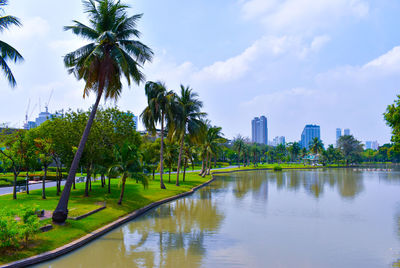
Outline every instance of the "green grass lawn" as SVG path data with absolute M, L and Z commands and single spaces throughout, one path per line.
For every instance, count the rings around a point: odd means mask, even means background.
M 120 190 L 117 179 L 111 181 L 111 194 L 107 194 L 107 186 L 103 189 L 99 181 L 92 183 L 92 191 L 89 197 L 84 197 L 84 183 L 79 183 L 76 190 L 72 190 L 69 204 L 70 216 L 75 217 L 86 213 L 99 207 L 99 203 L 106 202 L 107 208 L 86 218 L 78 221 L 70 220 L 63 226 L 58 226 L 54 225 L 54 229 L 48 232 L 38 234 L 30 243 L 28 248 L 24 248 L 17 250 L 11 250 L 4 252 L 0 252 L 0 265 L 10 262 L 25 258 L 57 248 L 81 237 L 109 223 L 138 209 L 157 201 L 188 191 L 194 187 L 203 183 L 209 180 L 210 176 L 203 178 L 194 173 L 186 175 L 186 181 L 181 183 L 180 187 L 175 186 L 174 181 L 177 176 L 171 176 L 171 183 L 168 183 L 168 176 L 164 176 L 164 180 L 167 190 L 161 190 L 159 186 L 159 175 L 154 181 L 150 180 L 148 189 L 143 189 L 143 186 L 130 179 L 127 182 L 123 203 L 120 207 L 117 203 L 120 194 Z M 56 194 L 55 187 L 46 189 L 47 200 L 41 200 L 41 190 L 33 190 L 29 196 L 25 193 L 18 193 L 17 200 L 13 200 L 11 195 L 0 196 L 0 204 L 1 208 L 10 209 L 17 208 L 22 205 L 27 206 L 37 205 L 39 209 L 50 210 L 54 210 L 57 204 L 59 198 Z M 43 220 L 43 225 L 51 223 L 51 219 Z

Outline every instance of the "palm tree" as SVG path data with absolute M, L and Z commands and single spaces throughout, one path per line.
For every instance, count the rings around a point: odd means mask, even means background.
M 203 177 L 210 174 L 211 164 L 211 160 L 213 156 L 217 155 L 218 150 L 220 144 L 226 142 L 226 139 L 223 138 L 223 135 L 221 131 L 223 129 L 220 127 L 213 126 L 208 126 L 208 129 L 206 135 L 205 141 L 203 147 L 206 154 L 206 165 L 205 170 L 204 170 L 202 175 Z
M 317 154 L 323 151 L 324 147 L 323 143 L 322 142 L 319 138 L 315 137 L 311 143 L 311 147 L 310 150 L 315 154 Z
M 7 63 L 10 60 L 14 62 L 20 62 L 24 60 L 20 53 L 14 48 L 5 42 L 0 41 L 0 67 L 2 70 L 11 87 L 15 87 L 17 83 L 13 74 Z M 13 16 L 8 15 L 0 16 L 0 32 L 9 29 L 11 25 L 21 26 L 19 19 Z M 8 0 L 0 0 L 0 12 L 4 15 L 4 6 L 8 5 Z
M 163 175 L 164 167 L 163 169 L 164 140 L 164 136 L 165 122 L 167 126 L 173 125 L 173 116 L 172 116 L 175 104 L 175 93 L 167 90 L 165 84 L 161 82 L 154 82 L 148 81 L 145 86 L 145 91 L 147 98 L 148 102 L 148 106 L 144 110 L 141 115 L 143 123 L 148 130 L 155 136 L 156 130 L 156 124 L 161 123 L 161 135 L 160 158 L 160 185 L 161 189 L 166 189 L 163 180 Z
M 143 170 L 142 166 L 140 162 L 140 158 L 138 150 L 134 146 L 129 144 L 125 142 L 122 146 L 115 146 L 115 150 L 114 150 L 116 162 L 110 168 L 109 173 L 117 174 L 121 176 L 121 191 L 120 198 L 117 204 L 121 205 L 124 194 L 126 179 L 129 177 L 135 177 L 137 181 L 139 178 L 146 189 L 148 184 L 147 177 L 143 174 Z
M 97 96 L 96 101 L 93 107 L 70 169 L 68 177 L 62 194 L 57 207 L 53 214 L 53 221 L 57 223 L 64 223 L 68 214 L 67 208 L 71 187 L 74 181 L 76 172 L 101 98 L 104 94 L 106 100 L 107 98 L 117 100 L 122 91 L 121 75 L 126 78 L 128 85 L 130 85 L 132 80 L 137 84 L 145 80 L 143 73 L 139 70 L 144 63 L 151 60 L 153 53 L 151 49 L 137 40 L 130 40 L 131 37 L 139 39 L 140 33 L 136 28 L 136 23 L 142 16 L 142 14 L 130 16 L 126 13 L 127 6 L 113 0 L 87 0 L 83 1 L 85 12 L 89 15 L 90 26 L 89 26 L 74 20 L 74 26 L 66 26 L 64 30 L 70 30 L 75 34 L 93 42 L 67 54 L 64 58 L 64 63 L 70 74 L 74 74 L 78 80 L 84 80 L 86 83 L 83 96 L 87 97 L 92 90 Z
M 238 166 L 240 169 L 240 155 L 243 150 L 244 146 L 245 146 L 244 139 L 241 135 L 239 135 L 234 139 L 233 144 L 233 149 L 238 152 L 237 153 Z
M 176 185 L 179 186 L 179 177 L 181 165 L 182 153 L 186 134 L 192 137 L 199 133 L 202 123 L 201 119 L 207 114 L 201 111 L 203 104 L 198 98 L 198 94 L 192 91 L 189 87 L 185 87 L 181 84 L 181 95 L 177 97 L 177 102 L 180 107 L 180 111 L 175 122 L 177 122 L 176 127 L 176 131 L 179 135 L 180 145 L 178 161 L 177 172 Z

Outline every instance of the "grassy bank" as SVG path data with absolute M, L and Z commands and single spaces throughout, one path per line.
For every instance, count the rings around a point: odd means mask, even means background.
M 111 194 L 107 194 L 107 187 L 102 188 L 99 181 L 92 183 L 92 191 L 89 197 L 84 197 L 84 183 L 77 184 L 77 189 L 72 192 L 69 204 L 70 216 L 78 216 L 90 211 L 99 207 L 99 203 L 106 202 L 107 208 L 86 218 L 78 221 L 68 220 L 65 226 L 54 226 L 54 229 L 48 232 L 39 234 L 30 242 L 28 247 L 17 250 L 11 250 L 0 252 L 0 265 L 42 253 L 57 248 L 81 237 L 115 220 L 149 204 L 188 191 L 197 186 L 209 180 L 210 176 L 203 178 L 196 173 L 186 174 L 186 181 L 181 183 L 180 187 L 175 186 L 174 182 L 168 183 L 168 176 L 164 176 L 165 182 L 167 189 L 162 191 L 159 186 L 159 175 L 154 181 L 150 180 L 148 189 L 143 189 L 142 185 L 137 183 L 133 180 L 128 180 L 125 190 L 125 194 L 122 206 L 116 205 L 120 194 L 120 189 L 118 185 L 118 180 L 112 180 L 111 187 Z M 56 206 L 59 198 L 56 194 L 55 187 L 46 189 L 47 197 L 46 201 L 41 199 L 41 190 L 31 191 L 30 195 L 23 193 L 18 193 L 18 200 L 13 200 L 11 195 L 0 196 L 0 203 L 2 208 L 9 209 L 14 209 L 20 207 L 21 205 L 28 206 L 36 205 L 41 209 L 53 211 Z M 51 219 L 43 220 L 43 225 L 51 223 Z

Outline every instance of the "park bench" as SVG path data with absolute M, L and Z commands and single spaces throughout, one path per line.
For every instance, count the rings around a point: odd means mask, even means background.
M 20 185 L 22 186 L 16 186 L 16 190 L 17 192 L 26 191 L 26 186 L 24 185 Z

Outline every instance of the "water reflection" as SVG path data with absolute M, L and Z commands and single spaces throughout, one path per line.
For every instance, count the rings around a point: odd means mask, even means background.
M 295 170 L 291 170 L 280 172 L 261 172 L 237 173 L 230 177 L 225 177 L 220 184 L 221 188 L 225 186 L 233 179 L 235 183 L 234 193 L 237 198 L 242 199 L 249 193 L 254 194 L 259 191 L 263 192 L 265 198 L 267 198 L 268 186 L 268 182 L 275 184 L 278 191 L 299 191 L 303 189 L 307 193 L 317 199 L 322 197 L 326 188 L 335 189 L 342 198 L 349 199 L 353 199 L 362 192 L 364 188 L 363 181 L 364 172 L 355 172 L 350 169 L 340 169 L 336 170 L 308 170 L 300 172 Z M 381 179 L 388 180 L 392 178 L 388 175 L 383 173 L 379 175 Z M 399 176 L 395 176 L 397 181 Z

